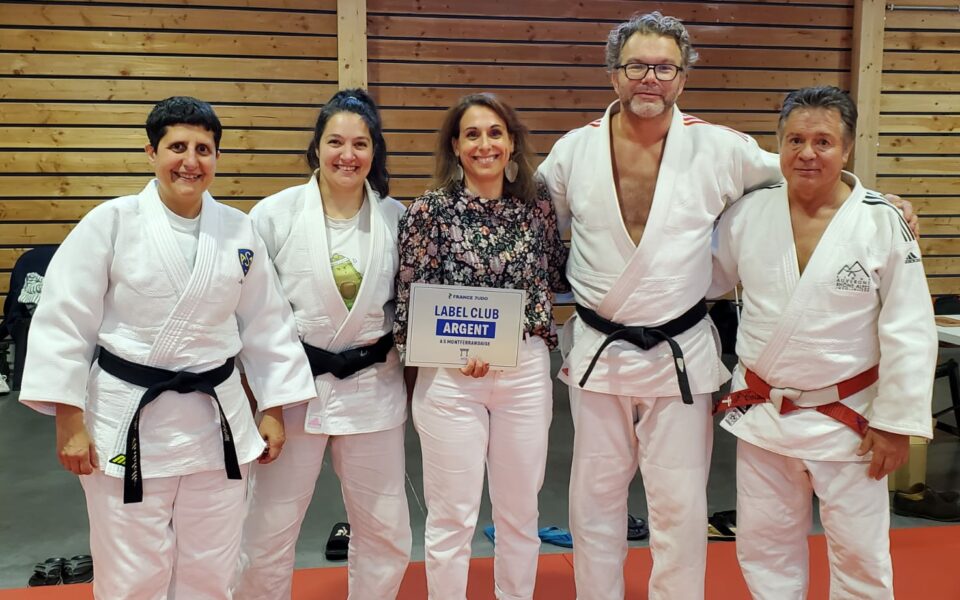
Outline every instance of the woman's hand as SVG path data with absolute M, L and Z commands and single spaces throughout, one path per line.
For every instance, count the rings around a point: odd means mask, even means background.
M 274 407 L 264 411 L 259 425 L 258 430 L 267 445 L 258 460 L 259 464 L 268 464 L 274 461 L 280 454 L 285 441 L 285 432 L 283 418 L 282 407 Z
M 66 470 L 78 475 L 88 475 L 100 467 L 95 447 L 86 429 L 83 418 L 83 410 L 77 407 L 58 403 L 56 413 L 56 442 L 58 458 Z
M 489 363 L 486 362 L 479 358 L 470 357 L 466 365 L 459 369 L 462 374 L 476 378 L 480 378 L 486 376 L 489 371 Z

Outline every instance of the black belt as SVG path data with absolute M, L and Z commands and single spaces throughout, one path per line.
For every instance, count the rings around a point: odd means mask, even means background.
M 98 363 L 102 370 L 126 382 L 146 389 L 140 400 L 127 433 L 125 456 L 124 493 L 124 504 L 142 502 L 143 491 L 139 431 L 139 420 L 142 409 L 165 391 L 175 391 L 182 394 L 197 391 L 213 397 L 219 411 L 224 453 L 225 468 L 228 479 L 242 479 L 232 432 L 215 390 L 216 386 L 226 381 L 234 371 L 234 357 L 229 358 L 222 366 L 200 373 L 173 371 L 137 364 L 119 357 L 100 347 Z
M 335 353 L 303 343 L 313 376 L 330 373 L 340 379 L 346 378 L 376 363 L 385 362 L 389 352 L 394 345 L 393 334 L 389 332 L 372 345 L 352 349 L 339 353 Z
M 664 324 L 655 327 L 633 326 L 625 326 L 606 319 L 593 310 L 577 304 L 576 309 L 578 315 L 589 327 L 608 335 L 596 353 L 579 383 L 581 388 L 585 385 L 601 354 L 609 344 L 616 340 L 623 339 L 644 350 L 648 350 L 662 342 L 668 342 L 672 352 L 682 399 L 685 404 L 693 403 L 681 348 L 673 337 L 685 332 L 701 321 L 707 314 L 706 301 L 702 300 L 678 317 Z

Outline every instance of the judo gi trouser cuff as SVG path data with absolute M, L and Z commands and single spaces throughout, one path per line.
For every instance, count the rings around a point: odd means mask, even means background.
M 313 376 L 329 373 L 340 379 L 344 379 L 377 363 L 384 362 L 394 344 L 393 335 L 390 333 L 385 335 L 372 345 L 352 349 L 339 353 L 335 353 L 303 343 Z
M 577 314 L 588 326 L 607 335 L 579 382 L 581 389 L 585 385 L 599 358 L 608 345 L 617 340 L 624 340 L 644 350 L 648 350 L 665 341 L 671 348 L 681 396 L 684 404 L 692 404 L 693 400 L 686 371 L 686 367 L 682 351 L 679 345 L 673 338 L 690 329 L 706 317 L 708 311 L 705 300 L 701 299 L 698 303 L 676 318 L 656 327 L 626 326 L 609 320 L 601 316 L 595 311 L 579 304 L 576 305 Z
M 166 391 L 174 391 L 181 394 L 197 391 L 211 396 L 216 403 L 220 416 L 221 434 L 223 442 L 225 468 L 228 479 L 242 479 L 232 432 L 214 387 L 226 381 L 234 371 L 235 358 L 231 357 L 222 366 L 200 373 L 169 370 L 137 364 L 119 357 L 100 347 L 98 363 L 102 370 L 126 382 L 146 389 L 140 400 L 129 427 L 127 435 L 124 464 L 124 504 L 142 502 L 143 491 L 139 429 L 139 420 L 143 408 Z
M 777 406 L 781 415 L 805 408 L 811 408 L 842 423 L 857 432 L 861 437 L 866 434 L 869 424 L 867 419 L 840 401 L 865 389 L 877 381 L 879 377 L 879 366 L 876 365 L 848 379 L 831 386 L 810 392 L 805 392 L 798 390 L 774 388 L 749 369 L 744 369 L 747 388 L 730 394 L 720 401 L 715 408 L 715 412 L 724 411 L 734 408 L 770 402 Z M 804 405 L 804 393 L 813 398 L 836 398 L 836 400 L 818 405 Z

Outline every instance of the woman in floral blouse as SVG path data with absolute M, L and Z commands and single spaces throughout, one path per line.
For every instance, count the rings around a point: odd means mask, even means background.
M 496 533 L 495 578 L 498 598 L 529 599 L 533 596 L 539 549 L 537 496 L 543 482 L 552 403 L 549 351 L 558 345 L 552 314 L 552 292 L 569 289 L 564 274 L 567 251 L 561 240 L 548 192 L 534 180 L 526 130 L 513 109 L 491 94 L 466 95 L 447 114 L 438 137 L 436 176 L 437 188 L 414 201 L 399 226 L 400 269 L 397 278 L 395 340 L 402 352 L 406 348 L 409 290 L 412 282 L 521 289 L 527 292 L 523 340 L 517 369 L 491 372 L 483 359 L 473 358 L 461 369 L 421 368 L 413 392 L 413 420 L 421 438 L 427 516 L 425 536 L 425 556 L 430 599 L 464 600 L 472 539 L 477 520 L 486 464 Z

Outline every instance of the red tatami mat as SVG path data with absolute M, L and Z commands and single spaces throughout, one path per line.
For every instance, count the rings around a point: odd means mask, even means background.
M 911 529 L 898 529 L 891 532 L 895 578 L 895 595 L 902 600 L 960 600 L 960 525 Z M 730 543 L 710 543 L 708 553 L 707 587 L 706 596 L 708 600 L 748 600 L 749 596 L 736 562 L 734 545 Z M 347 577 L 345 568 L 301 569 L 294 574 L 294 600 L 329 599 L 333 600 L 346 598 Z M 540 556 L 536 598 L 546 600 L 575 600 L 571 554 L 554 554 Z M 92 585 L 74 585 L 4 590 L 0 590 L 0 600 L 88 600 L 92 598 Z M 627 600 L 643 600 L 647 598 L 646 583 L 651 567 L 650 552 L 643 547 L 630 550 L 627 565 Z M 809 598 L 814 599 L 827 598 L 828 582 L 825 541 L 823 536 L 810 536 L 811 580 Z M 468 594 L 471 599 L 493 599 L 493 558 L 477 558 L 472 561 Z M 427 597 L 423 563 L 410 564 L 401 589 L 400 600 L 421 600 Z

